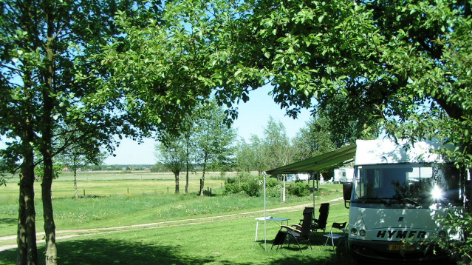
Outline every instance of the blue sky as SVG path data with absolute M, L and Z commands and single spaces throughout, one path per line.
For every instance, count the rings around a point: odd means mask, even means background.
M 251 135 L 263 136 L 263 131 L 266 126 L 270 116 L 284 124 L 288 137 L 293 138 L 300 129 L 305 126 L 306 122 L 310 119 L 310 114 L 308 110 L 303 110 L 299 117 L 295 120 L 289 117 L 285 116 L 285 110 L 281 110 L 279 104 L 278 106 L 268 94 L 271 90 L 271 86 L 265 86 L 249 93 L 250 100 L 246 103 L 242 103 L 238 106 L 239 114 L 238 118 L 234 123 L 233 127 L 238 130 L 238 135 L 248 141 Z M 107 158 L 105 161 L 106 164 L 154 164 L 158 161 L 155 155 L 155 141 L 152 139 L 146 139 L 141 145 L 128 139 L 124 139 L 120 145 L 115 151 L 116 156 Z
M 264 129 L 271 115 L 276 121 L 280 121 L 284 124 L 288 137 L 293 138 L 301 128 L 305 126 L 306 122 L 310 119 L 310 114 L 308 110 L 303 110 L 296 120 L 285 116 L 285 110 L 281 110 L 279 105 L 275 103 L 270 95 L 267 94 L 271 91 L 271 86 L 265 86 L 249 93 L 250 100 L 245 103 L 241 103 L 238 107 L 239 114 L 238 118 L 234 123 L 233 127 L 238 130 L 238 135 L 248 141 L 253 134 L 262 137 Z M 129 139 L 123 139 L 120 145 L 114 152 L 116 156 L 110 156 L 105 160 L 105 164 L 154 164 L 158 161 L 155 155 L 155 141 L 152 139 L 145 139 L 144 143 L 140 144 Z M 1 138 L 0 143 L 0 148 L 4 148 L 5 146 Z

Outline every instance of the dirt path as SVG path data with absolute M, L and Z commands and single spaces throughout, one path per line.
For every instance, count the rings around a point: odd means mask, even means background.
M 256 217 L 265 211 L 263 210 L 262 210 L 248 212 L 207 217 L 184 219 L 174 220 L 152 223 L 113 227 L 88 229 L 68 230 L 62 230 L 56 231 L 56 240 L 64 239 L 82 236 L 82 237 L 100 234 L 113 233 L 117 232 L 130 231 L 134 229 L 155 229 L 169 227 L 195 225 L 203 223 L 214 222 L 221 219 L 228 220 L 246 217 Z M 290 212 L 299 211 L 305 207 L 312 205 L 311 204 L 307 204 L 269 209 L 265 210 L 269 213 L 278 212 Z M 17 244 L 1 245 L 0 246 L 0 251 L 17 248 Z M 8 236 L 0 237 L 0 244 L 2 241 L 15 240 L 17 235 Z M 331 203 L 334 202 L 341 201 L 342 197 L 327 201 Z M 45 232 L 37 233 L 37 238 L 42 238 Z M 43 243 L 45 240 L 38 240 L 37 243 Z

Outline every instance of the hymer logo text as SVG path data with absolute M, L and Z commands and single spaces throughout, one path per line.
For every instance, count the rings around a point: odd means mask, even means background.
M 378 231 L 377 236 L 379 238 L 385 238 L 387 235 L 389 239 L 396 238 L 405 239 L 410 238 L 414 237 L 412 238 L 424 239 L 426 235 L 426 232 L 424 231 L 397 231 L 393 230 L 389 231 L 383 230 L 385 231 Z

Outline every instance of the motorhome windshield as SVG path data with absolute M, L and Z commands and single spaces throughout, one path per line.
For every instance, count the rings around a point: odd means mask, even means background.
M 360 166 L 356 167 L 356 180 L 355 191 L 353 195 L 352 201 L 374 203 L 390 204 L 395 203 L 406 203 L 418 206 L 428 201 L 444 202 L 457 204 L 461 202 L 460 181 L 460 171 L 452 164 L 436 164 L 432 165 L 410 164 L 388 164 L 386 165 L 376 165 Z

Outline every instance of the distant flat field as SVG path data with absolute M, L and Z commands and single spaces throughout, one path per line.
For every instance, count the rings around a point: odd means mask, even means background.
M 128 194 L 130 195 L 155 193 L 162 194 L 175 192 L 175 181 L 174 174 L 169 172 L 158 172 L 156 173 L 144 170 L 142 171 L 99 171 L 77 172 L 77 188 L 79 196 L 103 196 L 121 194 Z M 75 196 L 73 172 L 61 172 L 58 178 L 53 181 L 53 197 L 64 197 Z M 230 172 L 222 175 L 220 172 L 207 172 L 205 175 L 205 190 L 210 189 L 214 190 L 223 187 L 226 178 L 236 176 L 237 172 Z M 18 176 L 7 176 L 7 185 L 0 188 L 1 193 L 0 197 L 8 197 L 12 196 L 16 198 L 18 195 Z M 201 178 L 202 178 L 202 172 L 192 173 L 189 174 L 189 192 L 194 193 L 198 192 Z M 184 194 L 185 190 L 186 178 L 185 173 L 180 173 L 180 192 Z M 40 194 L 40 180 L 37 180 L 35 187 L 36 193 Z

